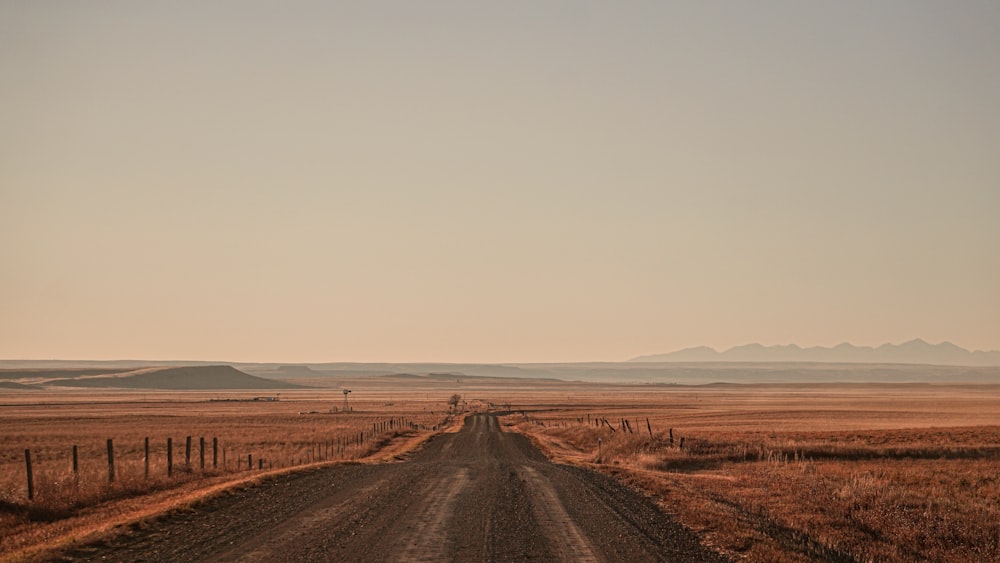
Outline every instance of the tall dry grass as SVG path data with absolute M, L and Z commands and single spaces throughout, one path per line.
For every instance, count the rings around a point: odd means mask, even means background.
M 606 424 L 596 425 L 593 406 L 574 409 L 547 409 L 506 417 L 505 423 L 531 437 L 555 459 L 594 467 L 657 496 L 666 510 L 700 533 L 707 544 L 737 558 L 754 561 L 830 560 L 835 561 L 1000 561 L 1000 426 L 832 431 L 791 429 L 797 425 L 786 421 L 768 430 L 674 428 L 671 444 L 669 419 L 663 412 L 616 409 Z M 632 415 L 631 432 L 621 426 L 622 417 Z M 759 428 L 758 421 L 747 419 L 746 428 Z M 647 429 L 645 416 L 651 412 L 652 433 Z
M 392 450 L 395 443 L 431 432 L 448 417 L 442 410 L 432 411 L 422 404 L 363 404 L 350 413 L 329 413 L 329 402 L 227 403 L 207 403 L 202 400 L 134 403 L 31 405 L 0 409 L 0 423 L 5 431 L 0 435 L 0 555 L 25 543 L 27 536 L 47 537 L 44 526 L 84 514 L 93 515 L 123 499 L 137 498 L 174 489 L 193 490 L 243 478 L 266 470 L 327 461 L 363 460 L 381 451 Z M 24 449 L 31 451 L 35 498 L 28 500 Z M 106 439 L 114 439 L 115 479 L 109 483 Z M 167 476 L 167 437 L 172 438 L 173 472 Z M 79 472 L 72 472 L 72 447 L 78 448 Z M 212 438 L 218 439 L 218 466 L 213 467 Z M 149 473 L 146 477 L 145 438 L 150 440 Z M 190 465 L 185 452 L 187 435 L 192 437 Z M 205 468 L 201 466 L 200 438 L 205 439 Z
M 22 504 L 32 518 L 56 518 L 78 508 L 111 499 L 169 487 L 195 479 L 245 471 L 286 467 L 319 461 L 360 459 L 369 455 L 383 444 L 407 431 L 430 428 L 402 417 L 358 416 L 320 422 L 275 419 L 272 426 L 258 426 L 257 421 L 200 421 L 190 424 L 195 429 L 178 431 L 160 427 L 155 420 L 138 421 L 134 424 L 110 430 L 106 421 L 99 424 L 76 421 L 73 435 L 50 434 L 43 439 L 30 441 L 34 490 L 31 502 L 27 497 L 26 460 L 15 450 L 0 450 L 0 502 L 7 506 Z M 94 435 L 119 434 L 113 440 L 114 462 L 114 480 L 110 481 L 110 470 L 105 440 Z M 76 444 L 78 453 L 78 471 L 72 471 L 72 449 Z M 172 463 L 168 472 L 167 437 L 172 441 Z M 148 475 L 145 448 L 146 437 L 150 439 Z M 191 436 L 190 458 L 186 439 Z M 17 437 L 8 436 L 4 442 L 16 441 Z

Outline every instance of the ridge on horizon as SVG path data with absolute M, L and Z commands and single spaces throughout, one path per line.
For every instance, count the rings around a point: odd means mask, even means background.
M 802 347 L 795 343 L 767 346 L 756 342 L 732 347 L 722 351 L 706 346 L 691 347 L 667 353 L 644 355 L 633 358 L 628 362 L 699 362 L 722 361 L 749 362 L 795 362 L 866 363 L 886 363 L 979 366 L 1000 366 L 1000 350 L 968 350 L 947 341 L 932 345 L 919 337 L 899 344 L 885 343 L 878 346 L 857 346 L 848 342 L 843 342 L 831 347 L 818 346 Z

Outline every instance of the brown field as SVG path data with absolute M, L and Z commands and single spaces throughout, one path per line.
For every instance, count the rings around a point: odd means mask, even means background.
M 654 497 L 665 511 L 699 534 L 703 543 L 735 559 L 755 561 L 849 560 L 854 561 L 1000 561 L 1000 387 L 985 385 L 736 385 L 676 386 L 494 381 L 417 382 L 380 380 L 362 392 L 364 378 L 349 383 L 360 392 L 351 396 L 352 414 L 324 412 L 343 403 L 343 395 L 330 389 L 282 392 L 280 402 L 208 402 L 213 398 L 250 398 L 256 393 L 180 392 L 5 392 L 0 398 L 0 555 L 109 530 L 109 522 L 126 522 L 189 502 L 210 491 L 317 460 L 386 460 L 412 447 L 446 420 L 448 395 L 460 392 L 468 401 L 467 408 L 509 411 L 502 421 L 508 430 L 524 432 L 552 458 L 605 472 Z M 226 457 L 225 468 L 199 470 L 199 437 L 217 437 Z M 419 426 L 377 432 L 364 446 L 344 445 L 348 439 L 394 417 Z M 36 499 L 29 503 L 25 497 L 23 449 L 31 448 L 36 476 Z M 107 483 L 106 438 L 115 439 L 117 477 L 114 486 Z M 80 446 L 81 482 L 76 486 L 69 470 L 71 446 Z M 165 438 L 174 438 L 174 478 L 165 478 Z M 145 480 L 142 445 L 147 435 L 151 441 L 151 478 Z M 184 437 L 194 437 L 192 471 L 184 470 Z M 265 462 L 265 471 L 244 469 L 247 454 Z
M 447 394 L 439 392 L 405 397 L 400 393 L 374 391 L 350 397 L 351 413 L 330 412 L 332 405 L 342 412 L 343 394 L 330 391 L 283 391 L 278 402 L 244 401 L 270 392 L 114 392 L 89 390 L 66 392 L 9 392 L 0 396 L 0 556 L 63 538 L 70 532 L 82 536 L 114 520 L 129 520 L 129 515 L 153 505 L 163 506 L 189 501 L 203 492 L 272 472 L 319 463 L 385 459 L 404 452 L 448 420 Z M 34 499 L 27 499 L 25 449 L 30 449 L 34 481 Z M 113 439 L 116 478 L 110 483 L 106 441 Z M 167 477 L 167 437 L 172 438 L 173 472 Z M 78 474 L 72 472 L 72 446 L 78 446 Z M 149 478 L 146 473 L 144 442 L 150 438 Z M 192 436 L 191 465 L 186 464 L 186 436 Z M 213 468 L 212 439 L 218 439 L 217 466 Z M 205 438 L 205 469 L 201 468 L 200 439 Z M 248 455 L 253 469 L 248 471 Z
M 526 394 L 511 398 L 518 412 L 504 418 L 510 428 L 527 433 L 550 457 L 604 471 L 656 497 L 664 509 L 701 535 L 705 543 L 736 559 L 756 561 L 844 560 L 849 561 L 1000 561 L 1000 390 L 995 386 L 867 385 L 810 385 L 806 386 L 710 386 L 699 388 L 619 388 L 598 393 Z

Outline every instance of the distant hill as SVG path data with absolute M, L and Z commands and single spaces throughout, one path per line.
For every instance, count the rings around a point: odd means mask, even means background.
M 31 385 L 27 385 L 10 381 L 4 381 L 0 380 L 0 389 L 30 390 L 36 390 L 40 388 Z
M 60 368 L 50 369 L 42 368 L 20 369 L 0 369 L 0 380 L 36 379 L 40 377 L 52 377 L 57 373 L 59 377 L 75 377 L 95 375 L 107 375 L 132 371 L 138 368 L 134 367 L 133 368 L 119 369 L 114 368 L 98 369 L 75 368 L 65 369 Z
M 190 363 L 185 365 L 129 366 L 119 361 L 102 362 L 94 361 L 64 361 L 0 360 L 0 379 L 41 389 L 71 387 L 193 390 L 288 389 L 298 386 L 329 388 L 384 387 L 410 383 L 440 388 L 449 392 L 475 385 L 493 386 L 496 390 L 548 382 L 634 384 L 692 385 L 716 383 L 897 383 L 1000 384 L 1000 361 L 980 366 L 924 360 L 920 363 L 901 363 L 898 358 L 861 362 L 854 359 L 835 361 L 817 361 L 813 359 L 736 361 L 710 348 L 697 348 L 669 355 L 663 360 L 616 362 L 492 364 L 406 363 L 327 363 L 313 364 L 263 363 L 224 365 L 230 362 Z M 757 359 L 769 351 L 810 351 L 793 346 L 777 347 L 752 346 L 736 348 L 758 352 Z M 990 358 L 984 352 L 973 357 Z
M 79 375 L 75 377 L 50 379 L 40 382 L 46 386 L 71 387 L 186 390 L 259 389 L 284 389 L 303 388 L 303 386 L 250 375 L 227 365 L 143 368 L 130 371 L 92 375 Z M 36 372 L 35 377 L 39 376 L 41 372 Z
M 845 342 L 834 347 L 813 347 L 803 348 L 795 344 L 767 346 L 756 343 L 731 348 L 722 352 L 704 346 L 684 349 L 670 353 L 640 356 L 628 361 L 633 362 L 812 362 L 835 363 L 882 363 L 975 366 L 1000 366 L 1000 351 L 970 351 L 948 342 L 930 344 L 920 339 L 916 339 L 898 345 L 889 343 L 876 347 L 855 346 Z

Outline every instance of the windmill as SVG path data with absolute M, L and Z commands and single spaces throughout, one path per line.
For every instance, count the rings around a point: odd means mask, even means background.
M 350 391 L 352 390 L 344 388 L 343 391 L 344 397 L 344 401 L 343 412 L 349 412 L 348 398 L 348 394 L 352 392 Z

